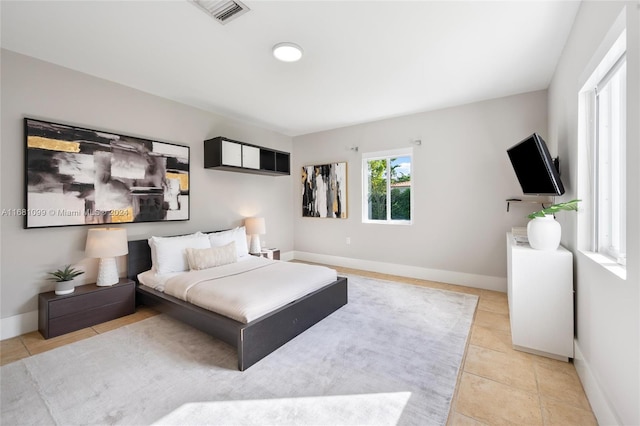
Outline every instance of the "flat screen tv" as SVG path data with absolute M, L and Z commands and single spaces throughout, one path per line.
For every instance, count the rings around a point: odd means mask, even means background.
M 529 195 L 562 195 L 565 191 L 564 187 L 560 179 L 557 162 L 552 159 L 545 142 L 537 133 L 533 134 L 507 150 L 508 155 L 524 194 Z

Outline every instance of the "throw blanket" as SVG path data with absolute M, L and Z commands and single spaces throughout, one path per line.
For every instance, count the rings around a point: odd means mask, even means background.
M 331 283 L 337 279 L 336 271 L 326 267 L 277 261 L 256 257 L 245 261 L 203 270 L 186 272 L 168 279 L 165 284 L 164 293 L 244 323 L 248 323 Z

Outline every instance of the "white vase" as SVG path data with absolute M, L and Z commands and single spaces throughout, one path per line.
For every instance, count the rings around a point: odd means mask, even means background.
M 55 294 L 58 295 L 64 295 L 73 293 L 75 290 L 75 284 L 73 280 L 69 280 L 71 281 L 63 281 L 55 282 Z
M 560 244 L 561 234 L 561 226 L 555 219 L 553 215 L 546 215 L 543 217 L 537 217 L 529 221 L 527 228 L 527 234 L 529 243 L 532 248 L 540 250 L 556 250 Z

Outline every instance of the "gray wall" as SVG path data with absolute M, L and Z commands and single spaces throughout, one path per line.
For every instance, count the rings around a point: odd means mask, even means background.
M 638 1 L 627 3 L 627 141 L 627 279 L 623 280 L 591 259 L 580 250 L 586 248 L 577 227 L 578 214 L 562 214 L 563 244 L 574 252 L 577 327 L 575 364 L 592 406 L 600 424 L 640 424 L 640 180 L 640 130 L 640 9 Z M 568 41 L 549 89 L 549 133 L 553 142 L 558 144 L 561 156 L 569 159 L 564 165 L 563 175 L 567 188 L 566 201 L 589 189 L 578 187 L 577 166 L 579 154 L 578 141 L 578 93 L 601 59 L 612 39 L 609 31 L 624 8 L 626 2 L 583 2 L 578 13 Z M 588 213 L 589 205 L 582 205 L 583 214 Z
M 207 170 L 203 169 L 203 140 L 220 135 L 285 151 L 291 151 L 291 138 L 286 136 L 157 97 L 116 84 L 8 51 L 1 50 L 1 181 L 1 209 L 24 208 L 23 158 L 24 148 L 23 121 L 24 116 L 191 146 L 191 221 L 142 224 L 126 224 L 129 239 L 158 235 L 169 235 L 201 230 L 215 230 L 240 225 L 244 216 L 262 215 L 266 218 L 267 232 L 264 238 L 270 246 L 277 246 L 284 252 L 293 250 L 291 177 L 275 177 Z M 45 281 L 46 273 L 66 263 L 78 264 L 88 270 L 79 283 L 95 281 L 97 260 L 84 258 L 84 246 L 88 227 L 74 227 L 23 230 L 23 218 L 2 216 L 1 221 L 1 319 L 37 310 L 37 293 L 52 289 L 52 283 Z M 125 273 L 123 256 L 120 260 L 120 275 Z
M 348 161 L 348 219 L 301 218 L 301 190 L 299 182 L 294 187 L 296 209 L 294 234 L 296 257 L 332 261 L 348 266 L 365 266 L 379 271 L 482 287 L 494 287 L 506 292 L 506 258 L 505 233 L 513 227 L 526 225 L 526 214 L 538 209 L 537 205 L 526 204 L 514 205 L 507 214 L 505 199 L 522 194 L 505 150 L 535 131 L 546 137 L 547 121 L 547 91 L 530 93 L 295 137 L 293 171 L 298 174 L 303 165 Z M 413 170 L 414 217 L 412 226 L 363 224 L 361 218 L 362 176 L 361 153 L 411 147 L 411 140 L 421 139 L 423 145 L 414 147 Z M 357 145 L 360 152 L 348 150 Z M 346 237 L 350 237 L 352 244 L 346 245 Z

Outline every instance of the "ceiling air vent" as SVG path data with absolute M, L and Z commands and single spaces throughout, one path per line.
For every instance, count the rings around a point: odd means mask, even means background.
M 242 15 L 250 10 L 248 7 L 239 1 L 235 0 L 191 0 L 191 2 L 209 14 L 217 21 L 222 24 L 224 24 Z

